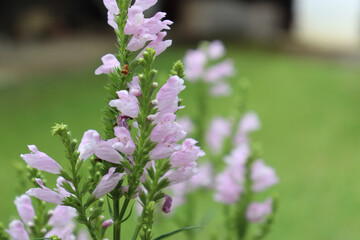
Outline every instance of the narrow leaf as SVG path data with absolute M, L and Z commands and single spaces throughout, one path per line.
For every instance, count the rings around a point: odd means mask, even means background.
M 200 226 L 191 226 L 189 227 L 185 227 L 174 231 L 166 234 L 164 234 L 153 239 L 154 240 L 159 240 L 167 238 L 183 231 L 186 231 L 195 229 L 200 228 L 204 228 Z

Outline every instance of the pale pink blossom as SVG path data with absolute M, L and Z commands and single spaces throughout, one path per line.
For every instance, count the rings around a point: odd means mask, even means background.
M 102 65 L 95 70 L 95 74 L 97 75 L 104 74 L 109 74 L 114 71 L 114 68 L 120 68 L 120 63 L 117 59 L 113 54 L 105 54 L 101 59 L 103 63 L 103 65 Z
M 136 146 L 131 137 L 130 131 L 127 128 L 123 127 L 115 127 L 114 130 L 115 138 L 108 140 L 107 142 L 111 144 L 113 148 L 125 154 L 126 154 L 130 155 L 134 153 L 135 149 Z
M 185 72 L 186 76 L 189 81 L 195 81 L 202 77 L 203 74 L 205 69 L 205 65 L 207 61 L 206 53 L 199 49 L 195 49 L 197 50 L 189 50 L 186 54 L 184 60 Z
M 184 82 L 185 81 L 177 76 L 171 76 L 168 80 L 166 84 L 164 84 L 158 92 L 156 96 L 156 100 L 158 101 L 157 107 L 159 112 L 157 114 L 157 119 L 160 120 L 163 115 L 167 113 L 174 113 L 179 109 L 178 104 L 178 95 L 181 91 L 185 89 Z
M 171 170 L 164 176 L 169 180 L 170 184 L 177 184 L 186 181 L 196 174 L 197 172 L 196 163 L 192 162 L 192 163 L 186 165 L 173 170 Z
M 223 96 L 227 96 L 231 94 L 232 92 L 231 86 L 228 84 L 224 82 L 221 82 L 211 87 L 210 94 L 213 96 L 219 97 Z
M 75 224 L 72 222 L 70 222 L 64 226 L 57 227 L 57 226 L 52 228 L 45 236 L 45 238 L 48 238 L 55 235 L 59 237 L 62 240 L 75 240 L 75 235 L 74 237 L 73 232 L 75 229 Z
M 184 131 L 182 126 L 175 122 L 176 116 L 176 115 L 172 113 L 168 113 L 164 115 L 163 115 L 160 122 L 155 126 L 150 135 L 150 140 L 153 142 L 158 142 L 156 143 L 163 142 L 174 143 L 182 139 L 186 136 L 186 132 Z
M 192 191 L 198 188 L 210 188 L 213 186 L 214 180 L 214 171 L 213 167 L 211 163 L 206 163 L 198 166 L 198 172 L 193 177 L 189 179 L 188 184 Z
M 234 169 L 227 168 L 221 173 L 216 177 L 215 184 L 215 201 L 220 202 L 226 204 L 233 204 L 237 202 L 243 189 L 242 185 L 237 181 L 234 179 L 233 174 Z
M 114 172 L 117 170 L 115 169 L 117 168 L 113 167 L 111 168 L 110 168 L 107 174 L 103 176 L 99 183 L 95 189 L 92 193 L 93 197 L 94 196 L 98 199 L 111 192 L 111 191 L 115 189 L 119 182 L 125 174 L 125 173 Z
M 168 30 L 170 25 L 174 22 L 167 20 L 162 21 L 166 14 L 167 13 L 160 12 L 156 13 L 153 17 L 148 19 L 144 17 L 143 11 L 145 10 L 143 6 L 147 7 L 151 4 L 138 4 L 136 3 L 128 9 L 128 17 L 127 22 L 124 29 L 125 34 L 129 35 L 133 35 L 127 47 L 131 51 L 135 51 L 139 50 L 145 46 L 146 42 L 155 40 L 158 37 L 156 36 L 161 30 L 165 29 Z
M 14 202 L 16 206 L 18 213 L 25 225 L 28 225 L 32 222 L 35 215 L 35 212 L 29 196 L 25 195 L 21 195 L 20 197 L 16 197 L 16 198 Z
M 30 238 L 27 232 L 24 227 L 23 223 L 21 221 L 17 220 L 13 220 L 9 225 L 9 229 L 5 231 L 10 235 L 11 239 L 12 240 L 30 240 Z
M 123 115 L 128 116 L 132 118 L 136 118 L 139 114 L 139 110 L 138 101 L 136 97 L 130 94 L 129 93 L 129 92 L 125 90 L 122 90 L 117 92 L 119 99 L 109 101 L 109 105 L 112 107 L 116 107 Z
M 255 223 L 260 223 L 264 221 L 266 216 L 270 215 L 272 212 L 272 206 L 273 202 L 272 199 L 268 198 L 265 202 L 258 203 L 260 202 L 252 203 L 248 206 L 248 208 L 246 214 L 248 221 Z
M 234 144 L 240 144 L 244 142 L 248 142 L 248 135 L 252 132 L 259 130 L 261 126 L 261 124 L 257 114 L 254 112 L 247 112 L 241 120 L 238 125 L 238 129 L 235 136 L 234 140 Z
M 207 82 L 215 82 L 220 80 L 226 77 L 230 77 L 234 75 L 235 73 L 235 69 L 234 64 L 232 60 L 226 60 L 213 66 L 208 69 L 205 74 L 204 79 Z
M 147 48 L 154 48 L 155 52 L 156 52 L 155 56 L 157 56 L 163 52 L 169 47 L 172 45 L 172 40 L 165 40 L 164 42 L 164 37 L 168 34 L 165 32 L 161 32 L 157 34 L 156 39 L 155 39 L 149 43 L 147 47 L 138 55 L 138 59 L 140 57 L 142 57 L 143 51 Z
M 211 122 L 209 129 L 206 135 L 206 141 L 209 146 L 209 149 L 215 154 L 219 154 L 221 151 L 223 147 L 223 143 L 225 138 L 230 136 L 232 129 L 232 125 L 230 121 L 224 118 L 220 117 L 215 117 Z
M 77 216 L 77 213 L 75 209 L 71 207 L 60 205 L 58 205 L 53 211 L 52 215 L 49 220 L 48 223 L 50 225 L 54 227 L 63 227 L 67 225 L 70 222 Z
M 210 42 L 207 51 L 208 55 L 210 59 L 218 59 L 224 56 L 225 52 L 225 47 L 223 43 L 219 40 L 215 40 L 215 41 Z
M 59 194 L 65 197 L 70 197 L 71 194 L 64 188 L 62 187 L 65 182 L 67 182 L 75 191 L 73 184 L 71 182 L 67 181 L 62 177 L 61 176 L 57 178 L 56 188 L 55 189 Z
M 134 96 L 138 97 L 141 96 L 141 91 L 139 83 L 139 78 L 138 76 L 134 76 L 132 81 L 131 82 L 127 84 L 129 88 L 129 93 Z
M 205 156 L 205 153 L 199 148 L 201 147 L 196 146 L 197 141 L 189 138 L 190 139 L 186 139 L 183 141 L 181 149 L 178 150 L 173 153 L 170 158 L 169 161 L 171 163 L 172 167 L 178 167 L 187 166 L 192 164 L 195 163 L 198 158 L 201 157 Z
M 84 160 L 88 159 L 89 158 L 94 154 L 99 158 L 103 160 L 117 164 L 119 164 L 123 159 L 123 157 L 111 146 L 112 145 L 101 139 L 100 135 L 97 131 L 93 130 L 89 130 L 85 132 L 83 137 L 80 143 L 78 150 L 80 152 L 79 159 Z
M 181 117 L 177 119 L 177 123 L 181 125 L 183 127 L 184 131 L 188 133 L 192 133 L 194 129 L 194 124 L 190 118 L 191 117 L 183 116 L 185 117 Z
M 29 150 L 33 152 L 32 153 L 26 154 L 21 154 L 21 158 L 30 166 L 37 169 L 51 173 L 56 174 L 60 174 L 62 167 L 53 159 L 46 154 L 42 152 L 39 151 L 35 145 L 28 145 Z
M 117 15 L 121 12 L 120 11 L 118 7 L 116 0 L 103 0 L 103 2 L 108 11 L 113 14 Z
M 148 9 L 156 4 L 158 0 L 136 0 L 133 6 L 137 6 L 141 8 L 144 11 Z
M 164 142 L 166 143 L 158 143 L 155 148 L 150 151 L 150 158 L 151 160 L 155 160 L 164 159 L 170 157 L 173 152 L 179 149 L 180 149 L 180 145 L 173 143 L 168 143 Z
M 232 153 L 231 151 L 230 155 L 225 156 L 224 160 L 230 168 L 235 169 L 233 170 L 239 173 L 240 173 L 240 170 L 244 170 L 245 166 L 246 163 L 250 155 L 250 148 L 248 144 L 246 143 L 238 145 L 234 150 L 233 148 Z M 237 178 L 240 179 L 240 178 L 241 177 Z
M 77 238 L 75 239 L 80 240 L 90 240 L 90 237 L 87 231 L 83 229 L 80 229 L 77 235 Z
M 118 25 L 115 19 L 115 15 L 112 13 L 108 11 L 107 16 L 108 21 L 107 21 L 108 23 L 113 29 L 118 30 Z
M 252 167 L 251 176 L 253 183 L 252 187 L 253 191 L 258 192 L 265 190 L 270 187 L 278 183 L 280 181 L 279 180 L 274 169 L 266 165 L 265 164 L 263 160 L 258 160 L 253 163 Z
M 37 178 L 35 178 L 36 182 L 39 184 L 40 188 L 32 188 L 26 192 L 27 195 L 35 197 L 46 202 L 58 204 L 58 205 L 62 204 L 66 197 L 68 197 L 69 196 L 65 196 L 46 187 L 44 185 L 41 179 Z
M 109 220 L 105 220 L 102 224 L 102 227 L 105 228 L 107 228 L 111 226 L 112 224 L 113 226 L 114 221 L 111 219 L 107 219 Z

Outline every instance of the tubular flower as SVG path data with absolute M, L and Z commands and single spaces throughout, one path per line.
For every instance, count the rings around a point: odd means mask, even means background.
M 253 183 L 252 187 L 254 192 L 259 192 L 265 190 L 270 187 L 278 183 L 280 181 L 279 180 L 274 169 L 266 165 L 265 164 L 263 160 L 258 160 L 253 163 L 251 176 Z
M 111 167 L 113 168 L 110 168 L 107 174 L 103 176 L 99 183 L 95 189 L 92 193 L 92 195 L 98 199 L 114 190 L 114 189 L 125 174 L 126 173 L 119 173 L 117 172 L 115 173 L 116 168 L 115 167 Z
M 9 225 L 9 229 L 5 231 L 11 236 L 11 239 L 14 240 L 30 240 L 30 238 L 27 232 L 24 227 L 23 223 L 21 221 L 17 220 L 13 220 Z
M 114 68 L 120 68 L 120 63 L 116 58 L 114 55 L 110 54 L 105 54 L 101 59 L 103 63 L 103 65 L 102 65 L 95 70 L 95 74 L 97 75 L 104 74 L 109 74 L 114 71 Z
M 116 137 L 107 141 L 107 142 L 111 144 L 113 148 L 121 152 L 122 153 L 130 155 L 134 153 L 135 149 L 135 144 L 132 139 L 131 136 L 130 132 L 127 128 L 123 127 L 116 127 L 115 126 L 114 131 Z
M 53 159 L 46 154 L 42 152 L 39 151 L 35 145 L 28 145 L 29 150 L 33 152 L 32 153 L 26 154 L 21 154 L 21 158 L 30 166 L 37 169 L 51 173 L 56 174 L 60 174 L 62 167 Z
M 101 139 L 100 135 L 97 131 L 93 130 L 89 130 L 85 132 L 81 141 L 78 149 L 80 153 L 79 158 L 79 159 L 84 160 L 90 158 L 93 154 L 99 158 L 103 160 L 117 164 L 119 164 L 123 159 L 123 157 L 113 148 L 112 148 L 111 144 Z
M 109 104 L 111 107 L 115 107 L 124 115 L 132 118 L 136 118 L 138 116 L 139 110 L 138 101 L 136 97 L 130 94 L 129 93 L 129 92 L 125 90 L 122 90 L 117 92 L 119 99 L 113 100 L 110 101 Z
M 251 222 L 257 223 L 262 222 L 264 221 L 266 216 L 271 214 L 272 212 L 272 199 L 268 198 L 265 202 L 259 203 L 251 203 L 248 207 L 246 214 L 247 219 Z
M 21 195 L 20 197 L 16 197 L 15 202 L 14 202 L 16 206 L 18 213 L 25 225 L 29 225 L 32 222 L 35 215 L 35 212 L 29 196 L 25 195 Z
M 32 188 L 26 192 L 27 195 L 35 197 L 46 202 L 58 204 L 58 205 L 62 204 L 65 199 L 65 198 L 70 196 L 70 193 L 66 192 L 59 193 L 52 190 L 44 186 L 43 182 L 41 179 L 37 178 L 35 178 L 36 182 L 39 184 L 40 188 Z

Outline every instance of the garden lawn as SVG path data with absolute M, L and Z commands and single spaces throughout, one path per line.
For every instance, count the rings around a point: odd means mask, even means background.
M 360 163 L 360 69 L 340 64 L 260 50 L 232 47 L 229 51 L 230 57 L 234 58 L 239 76 L 251 79 L 250 108 L 257 111 L 264 127 L 252 137 L 262 143 L 265 161 L 277 169 L 281 182 L 274 190 L 280 198 L 279 213 L 269 240 L 333 240 L 356 239 L 360 236 L 360 181 L 359 177 Z M 26 190 L 18 182 L 14 164 L 21 161 L 20 154 L 28 152 L 26 144 L 36 144 L 40 150 L 45 152 L 65 166 L 64 156 L 59 139 L 51 136 L 50 129 L 55 122 L 68 124 L 74 136 L 80 140 L 84 131 L 88 129 L 102 130 L 100 115 L 105 94 L 103 87 L 106 81 L 106 76 L 96 77 L 93 72 L 99 62 L 94 62 L 93 66 L 73 72 L 34 77 L 30 76 L 20 84 L 0 89 L 0 125 L 1 131 L 0 154 L 0 221 L 7 225 L 10 220 L 17 216 L 13 201 L 16 195 Z M 196 205 L 200 213 L 208 212 L 211 220 L 204 229 L 199 231 L 198 239 L 209 239 L 206 233 L 217 234 L 218 239 L 223 239 L 220 225 L 222 209 L 217 204 L 213 204 L 211 195 L 197 194 Z M 158 67 L 160 71 L 159 77 L 164 81 L 173 62 L 184 54 L 185 48 L 176 48 L 159 57 Z M 231 98 L 208 102 L 213 114 L 227 113 L 231 108 Z M 182 96 L 187 107 L 183 111 L 193 113 L 198 110 L 190 105 L 196 98 L 196 89 L 189 88 Z M 155 235 L 177 229 L 176 225 L 160 219 L 155 229 Z M 185 214 L 180 207 L 177 218 L 183 218 Z M 122 229 L 131 231 L 132 227 L 128 224 Z M 184 235 L 179 235 L 176 239 L 185 239 Z

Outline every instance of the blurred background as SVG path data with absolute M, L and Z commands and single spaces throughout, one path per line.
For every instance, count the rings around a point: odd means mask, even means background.
M 282 183 L 277 187 L 281 200 L 279 214 L 269 239 L 329 240 L 357 239 L 360 234 L 360 185 L 358 174 L 360 165 L 360 0 L 162 0 L 155 9 L 150 10 L 149 15 L 159 10 L 168 12 L 168 18 L 175 22 L 169 36 L 173 41 L 173 47 L 159 57 L 160 78 L 166 78 L 169 69 L 174 61 L 182 58 L 188 48 L 195 48 L 199 40 L 222 39 L 228 48 L 228 57 L 234 59 L 239 77 L 251 79 L 250 107 L 257 111 L 263 123 L 263 130 L 255 136 L 263 144 L 265 161 L 277 169 Z M 66 122 L 79 140 L 86 129 L 102 129 L 100 114 L 103 106 L 105 76 L 97 77 L 92 73 L 100 63 L 100 57 L 109 52 L 115 52 L 115 38 L 111 27 L 106 24 L 106 12 L 101 0 L 83 0 L 71 1 L 13 0 L 3 2 L 0 11 L 0 127 L 2 137 L 0 141 L 0 192 L 0 221 L 7 223 L 16 215 L 12 200 L 21 192 L 14 164 L 20 161 L 19 154 L 27 152 L 26 144 L 35 144 L 60 162 L 64 162 L 59 142 L 48 131 L 55 122 Z M 226 101 L 212 104 L 215 112 L 226 105 Z M 185 93 L 184 99 L 191 103 L 191 93 Z

